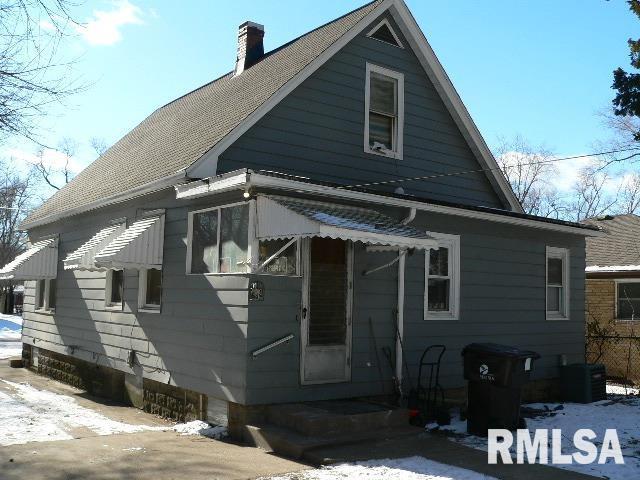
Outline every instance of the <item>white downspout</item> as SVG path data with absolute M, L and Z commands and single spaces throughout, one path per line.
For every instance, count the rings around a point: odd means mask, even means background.
M 397 384 L 402 394 L 403 363 L 404 323 L 405 284 L 405 268 L 406 250 L 399 252 L 398 263 L 398 281 L 397 320 L 396 349 L 396 374 Z M 400 222 L 405 226 L 415 219 L 416 213 L 416 208 L 412 207 L 408 216 Z

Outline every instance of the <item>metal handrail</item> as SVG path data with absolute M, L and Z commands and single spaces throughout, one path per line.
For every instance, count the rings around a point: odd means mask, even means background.
M 259 355 L 275 347 L 288 342 L 294 338 L 294 334 L 292 333 L 285 336 L 268 344 L 253 351 L 250 354 L 252 358 L 256 358 Z

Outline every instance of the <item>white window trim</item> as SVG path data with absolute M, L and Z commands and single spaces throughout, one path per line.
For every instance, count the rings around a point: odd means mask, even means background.
M 427 234 L 437 240 L 439 247 L 444 247 L 449 249 L 449 267 L 450 287 L 449 298 L 450 300 L 449 311 L 445 312 L 430 312 L 428 309 L 428 289 L 430 250 L 425 250 L 425 270 L 424 277 L 425 281 L 424 288 L 424 320 L 458 320 L 460 311 L 460 236 L 435 232 L 427 232 Z
M 47 314 L 55 314 L 55 308 L 50 308 L 49 305 L 51 282 L 52 279 L 40 279 L 36 280 L 35 291 L 34 310 L 36 313 Z M 43 303 L 40 307 L 36 303 L 39 297 L 41 287 L 40 286 L 40 281 L 44 282 L 44 288 Z
M 570 316 L 570 274 L 569 249 L 565 248 L 546 246 L 545 265 L 545 304 L 546 320 L 569 320 Z M 563 298 L 564 312 L 547 311 L 548 297 L 548 258 L 559 258 L 563 260 Z
M 402 160 L 403 156 L 403 140 L 404 118 L 404 74 L 367 62 L 366 65 L 365 90 L 365 110 L 364 133 L 364 152 L 367 153 Z M 375 73 L 395 79 L 397 82 L 397 116 L 396 123 L 393 134 L 393 140 L 394 150 L 390 151 L 386 151 L 372 150 L 369 145 L 369 125 L 370 91 L 370 81 L 371 73 Z
M 115 269 L 108 269 L 105 278 L 105 299 L 104 303 L 105 307 L 105 310 L 114 311 L 122 311 L 124 304 L 124 299 L 123 297 L 120 303 L 111 303 L 112 285 L 112 276 Z M 124 285 L 125 279 L 123 270 L 123 291 L 122 296 L 124 297 Z
M 147 288 L 147 273 L 149 269 L 144 269 L 140 269 L 138 274 L 139 276 L 138 301 L 138 311 L 148 313 L 160 313 L 162 306 L 162 291 L 161 289 L 160 305 L 146 304 Z M 162 277 L 162 270 L 158 270 L 160 271 Z M 161 285 L 163 280 L 161 276 Z
M 640 279 L 636 278 L 622 278 L 618 279 L 614 279 L 615 285 L 614 289 L 615 289 L 614 295 L 615 297 L 615 314 L 614 321 L 622 323 L 633 323 L 640 322 L 640 312 L 638 318 L 633 320 L 629 319 L 622 319 L 618 318 L 619 313 L 618 308 L 619 303 L 618 290 L 618 284 L 623 283 L 640 283 Z
M 234 275 L 247 275 L 251 273 L 253 261 L 253 252 L 257 252 L 256 248 L 252 248 L 254 243 L 253 238 L 255 237 L 254 222 L 254 208 L 251 206 L 255 203 L 254 199 L 248 202 L 244 201 L 238 202 L 212 207 L 192 211 L 188 213 L 187 251 L 186 258 L 186 275 L 193 275 L 217 276 Z M 249 205 L 247 253 L 247 258 L 249 261 L 245 263 L 247 271 L 243 272 L 211 272 L 203 273 L 191 272 L 192 256 L 193 228 L 193 217 L 196 214 L 233 207 L 240 205 Z M 217 247 L 220 248 L 220 212 L 218 218 Z
M 366 36 L 374 40 L 379 41 L 388 45 L 398 48 L 404 49 L 403 43 L 401 42 L 394 29 L 391 25 L 389 21 L 385 18 L 369 31 Z M 380 39 L 372 37 L 372 36 L 382 25 L 386 25 L 390 31 L 394 39 L 397 43 L 397 46 L 390 43 Z

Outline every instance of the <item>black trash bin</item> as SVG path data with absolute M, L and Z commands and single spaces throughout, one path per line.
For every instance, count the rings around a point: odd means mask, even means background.
M 468 400 L 467 431 L 472 434 L 482 436 L 487 436 L 487 430 L 495 428 L 513 430 L 520 427 L 521 387 L 528 382 L 533 365 L 533 361 L 541 357 L 537 352 L 522 350 L 514 347 L 490 343 L 473 343 L 465 347 L 462 352 L 464 359 L 464 377 L 468 382 Z

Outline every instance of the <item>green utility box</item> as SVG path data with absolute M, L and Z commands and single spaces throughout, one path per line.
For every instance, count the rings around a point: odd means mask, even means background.
M 561 367 L 561 388 L 563 400 L 568 402 L 581 403 L 590 403 L 606 399 L 606 375 L 605 366 L 601 364 L 573 364 Z

